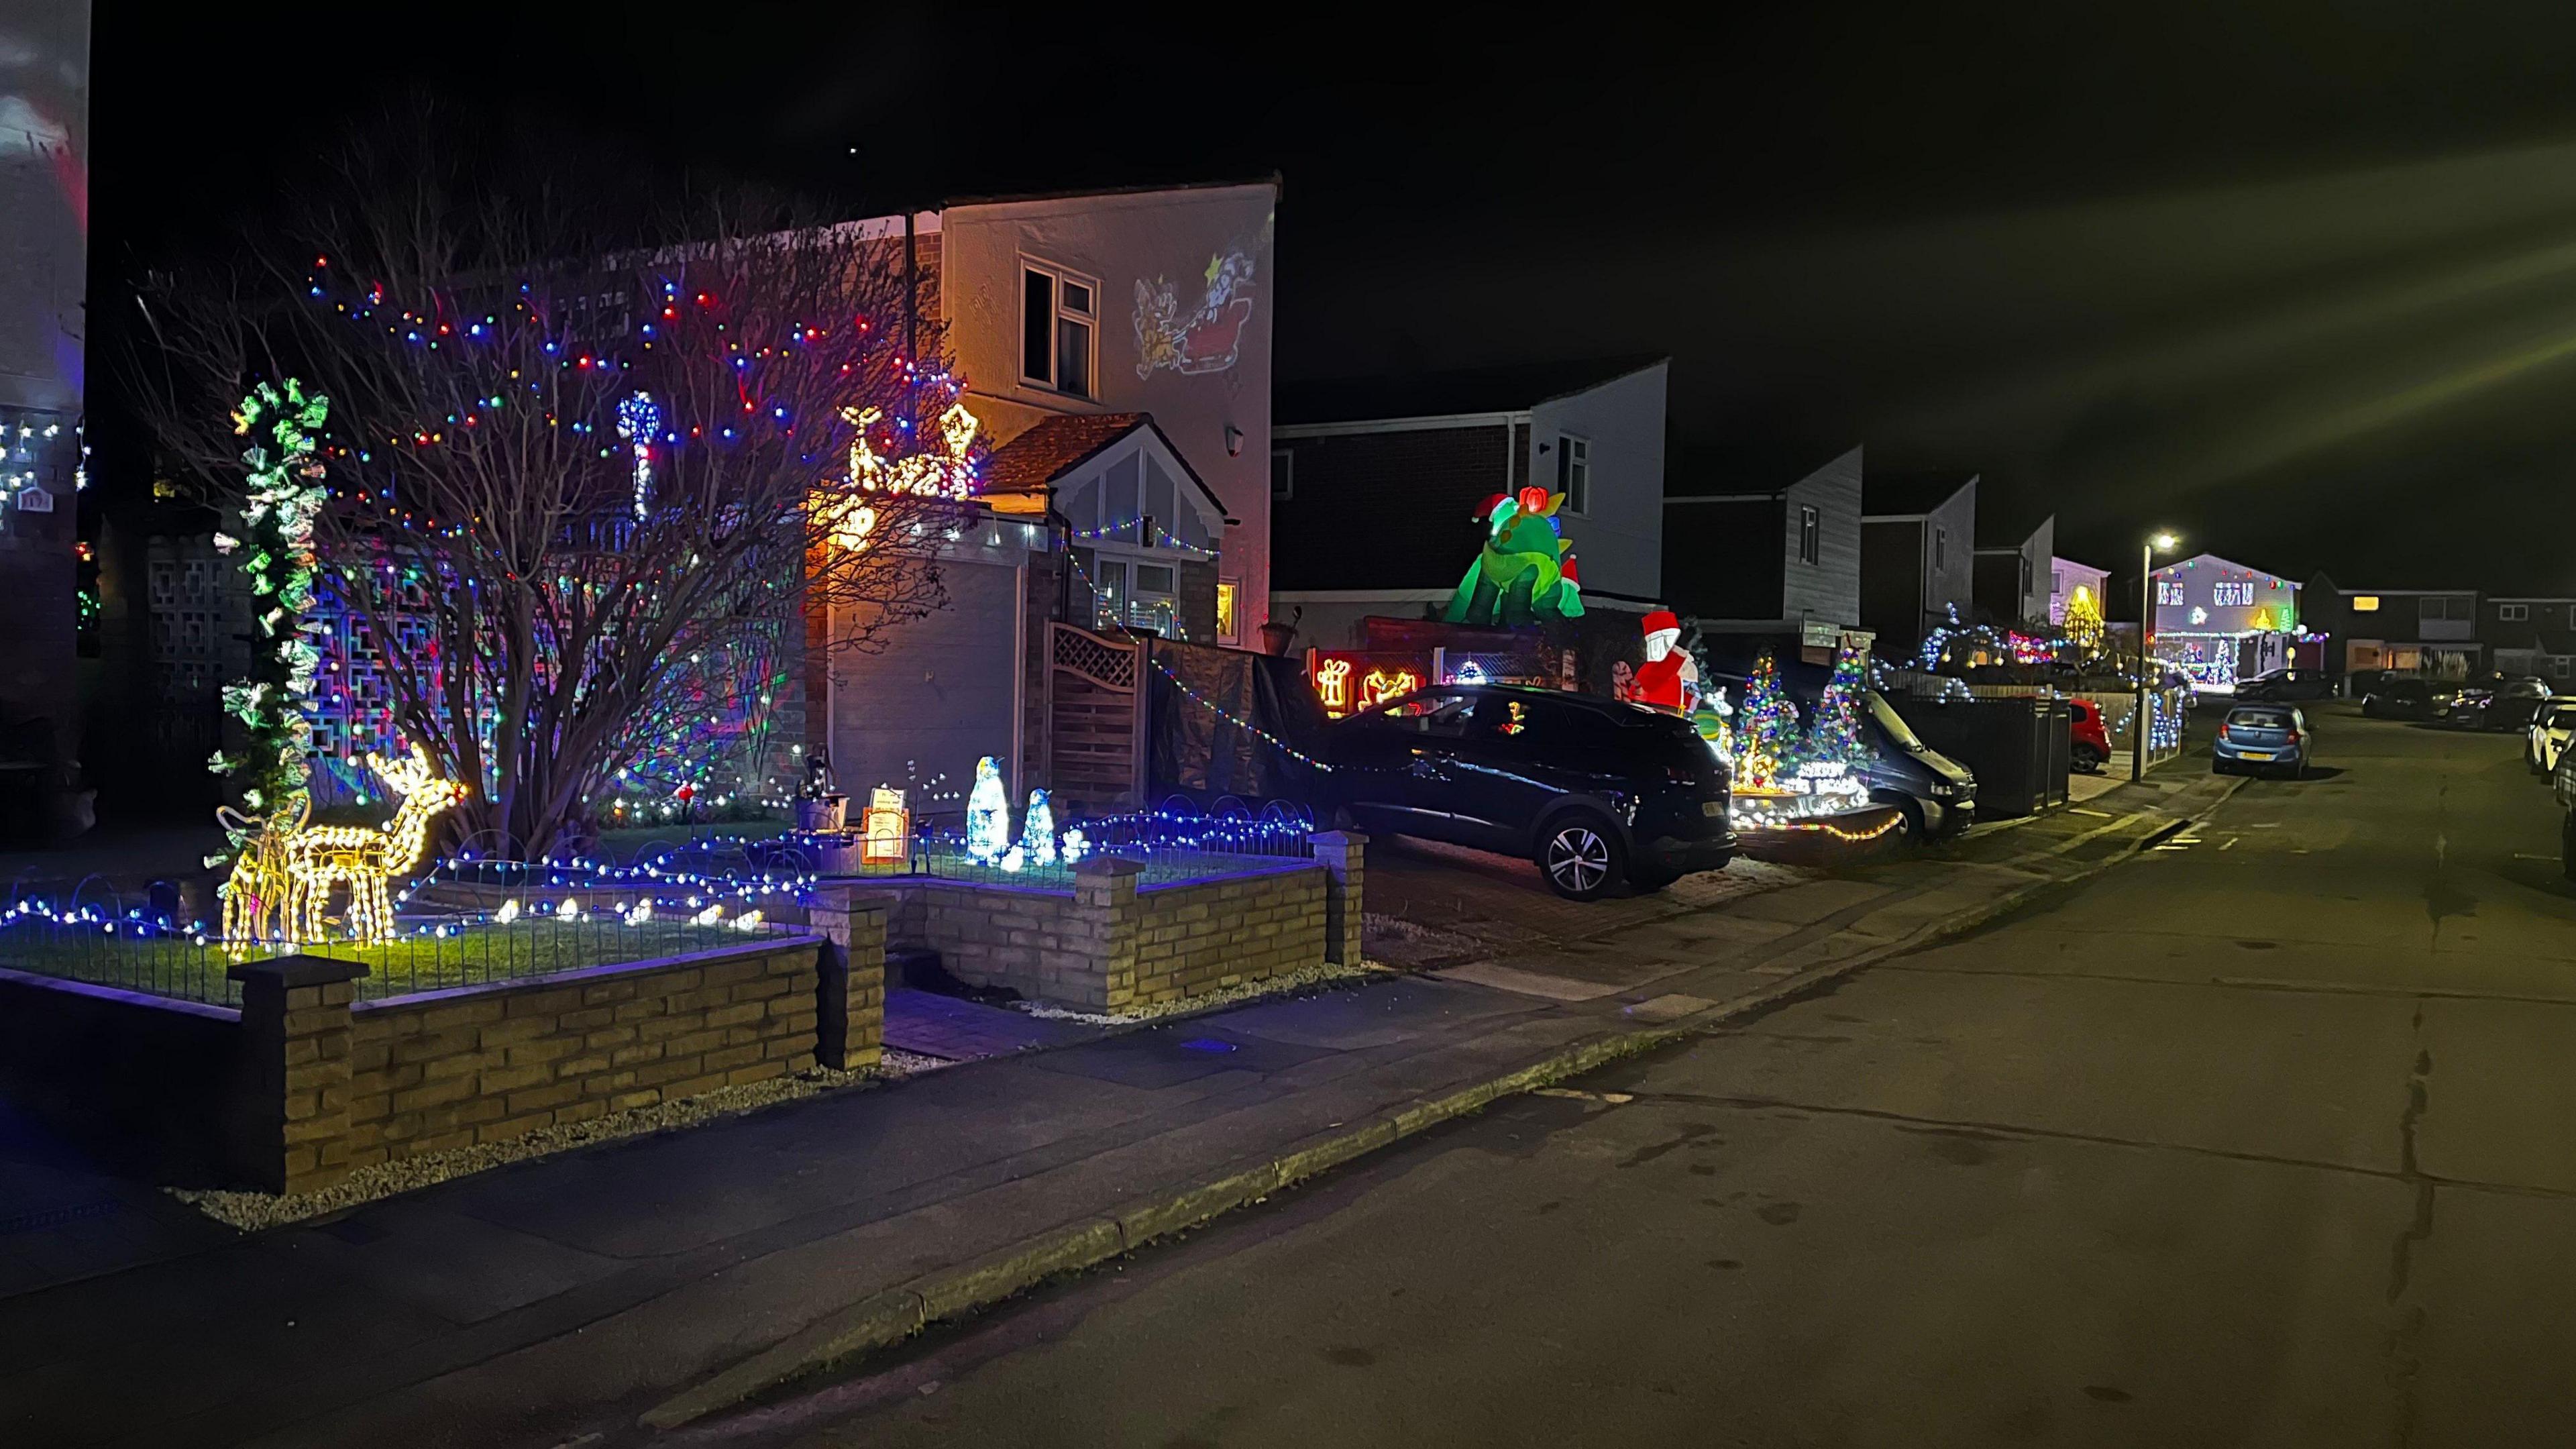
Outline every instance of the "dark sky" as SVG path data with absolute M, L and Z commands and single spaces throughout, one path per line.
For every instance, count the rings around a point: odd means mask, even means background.
M 1677 492 L 1765 483 L 1861 442 L 1874 468 L 1981 471 L 1989 524 L 2056 511 L 2063 553 L 2115 565 L 2155 525 L 2254 566 L 2360 584 L 2576 590 L 2576 554 L 2557 518 L 2576 450 L 2576 7 L 2456 4 L 1862 5 L 1769 7 L 1795 14 L 1602 30 L 1595 9 L 1529 28 L 1501 8 L 1418 23 L 1322 8 L 998 11 L 833 4 L 410 6 L 220 8 L 147 28 L 103 5 L 94 64 L 96 306 L 134 260 L 178 254 L 282 189 L 340 134 L 410 86 L 506 124 L 529 153 L 573 141 L 646 186 L 677 168 L 784 183 L 868 212 L 966 194 L 1284 174 L 1277 257 L 1281 375 L 1322 376 L 1643 351 L 1672 354 Z

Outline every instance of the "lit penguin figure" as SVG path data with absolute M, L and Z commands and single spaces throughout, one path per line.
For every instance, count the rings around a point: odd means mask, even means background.
M 965 849 L 969 859 L 988 864 L 996 863 L 1008 848 L 1010 836 L 1007 793 L 995 757 L 987 756 L 978 760 L 975 782 L 968 799 Z
M 1031 791 L 1022 827 L 1020 848 L 1030 860 L 1041 866 L 1055 865 L 1058 856 L 1055 829 L 1048 792 L 1042 788 Z

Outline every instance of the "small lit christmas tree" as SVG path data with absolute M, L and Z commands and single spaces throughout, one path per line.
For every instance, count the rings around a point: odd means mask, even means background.
M 1840 764 L 1855 772 L 1868 764 L 1872 753 L 1860 726 L 1859 710 L 1866 687 L 1861 650 L 1846 641 L 1838 651 L 1831 679 L 1817 702 L 1816 714 L 1805 739 L 1801 760 L 1810 762 Z
M 1775 658 L 1766 650 L 1758 659 L 1736 719 L 1738 788 L 1763 789 L 1774 788 L 1781 763 L 1792 753 L 1797 743 L 1798 711 L 1779 680 Z

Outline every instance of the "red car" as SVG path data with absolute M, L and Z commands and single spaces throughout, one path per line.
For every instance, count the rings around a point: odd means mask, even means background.
M 2100 708 L 2097 703 L 2082 699 L 2069 700 L 2072 712 L 2070 764 L 2075 771 L 2089 774 L 2100 772 L 2110 755 L 2111 749 Z

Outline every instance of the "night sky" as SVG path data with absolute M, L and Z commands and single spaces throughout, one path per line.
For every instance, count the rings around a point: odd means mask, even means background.
M 199 252 L 408 87 L 507 125 L 527 153 L 574 146 L 641 186 L 695 174 L 784 184 L 866 215 L 963 195 L 1283 174 L 1277 257 L 1280 375 L 1305 378 L 1659 350 L 1673 355 L 1674 492 L 1778 483 L 1858 442 L 1874 468 L 1982 472 L 1987 528 L 2054 510 L 2063 554 L 2116 566 L 2150 527 L 2267 570 L 2358 585 L 2576 591 L 2576 552 L 2557 516 L 2576 463 L 2576 26 L 2566 5 L 2345 4 L 1810 7 L 1688 31 L 1640 26 L 1589 37 L 1524 29 L 1501 9 L 1414 26 L 1306 9 L 1202 7 L 1130 18 L 1081 6 L 1023 15 L 917 6 L 377 6 L 367 10 L 219 7 L 148 30 L 103 4 L 93 67 L 93 310 L 120 305 L 131 268 Z

